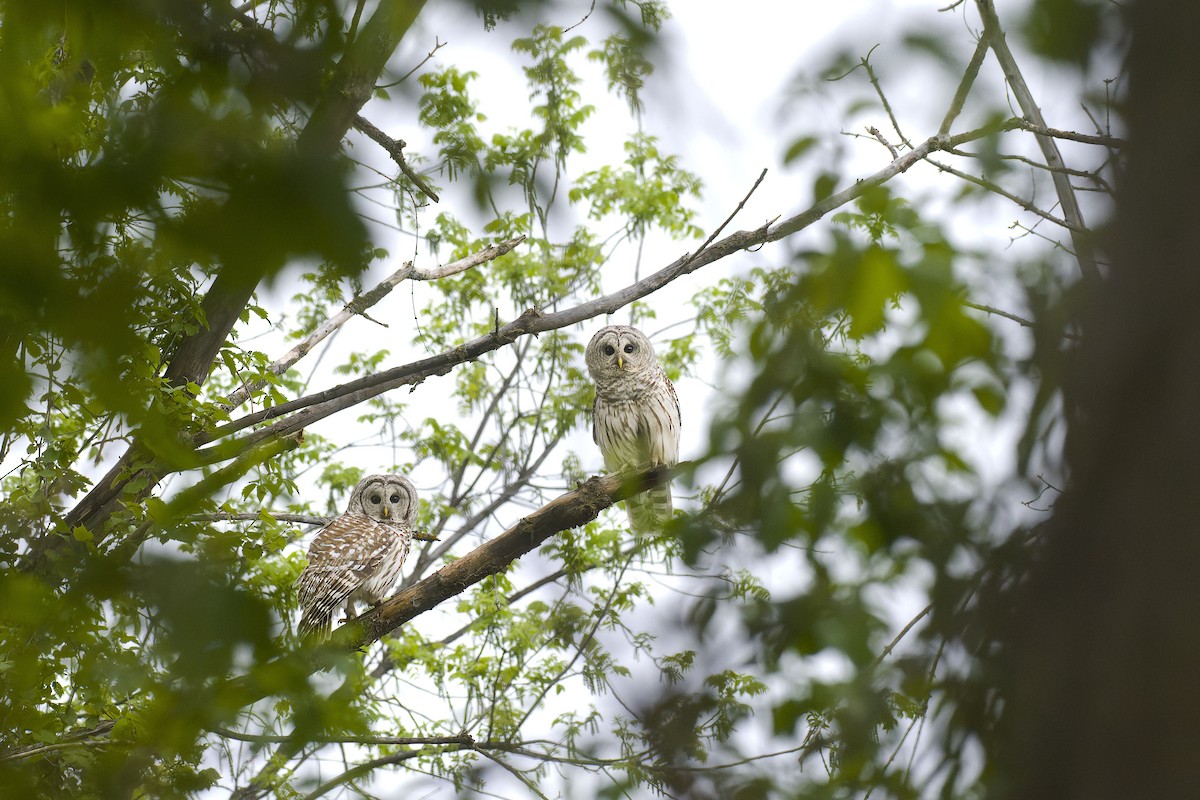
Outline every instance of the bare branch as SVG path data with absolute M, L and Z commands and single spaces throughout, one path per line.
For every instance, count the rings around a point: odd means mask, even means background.
M 965 306 L 990 314 L 1001 316 L 1016 322 L 1025 327 L 1033 328 L 1035 325 L 1032 321 L 1006 311 L 989 306 L 964 301 Z
M 989 45 L 990 35 L 990 29 L 985 28 L 984 32 L 980 39 L 962 78 L 941 125 L 938 132 L 943 135 L 948 135 L 951 127 L 965 104 L 966 99 L 976 79 Z
M 356 115 L 354 122 L 354 127 L 361 131 L 387 151 L 403 172 L 421 191 L 435 203 L 440 202 L 439 197 L 421 176 L 417 174 L 407 162 L 403 154 L 403 149 L 406 145 L 405 141 L 393 139 L 360 115 Z
M 436 35 L 434 47 L 425 55 L 425 57 L 410 69 L 406 73 L 396 80 L 386 84 L 379 85 L 377 89 L 385 89 L 390 88 L 404 82 L 423 66 L 431 60 L 440 49 L 448 44 L 448 42 L 442 42 Z
M 343 310 L 320 325 L 302 341 L 270 365 L 266 370 L 277 375 L 282 374 L 347 321 L 371 308 L 391 292 L 398 285 L 408 279 L 421 281 L 434 280 L 456 274 L 488 262 L 508 253 L 526 239 L 524 235 L 488 246 L 475 253 L 442 266 L 430 269 L 418 269 L 410 261 L 370 290 L 357 296 L 347 303 Z M 242 386 L 232 394 L 222 406 L 226 410 L 230 410 L 244 403 L 252 393 L 265 385 L 266 380 L 259 380 Z
M 1121 148 L 1126 146 L 1127 142 L 1122 138 L 1104 135 L 1086 134 L 1046 127 L 1032 122 L 1026 119 L 1019 119 L 1019 127 L 1024 130 L 1044 136 L 1113 148 Z
M 899 157 L 899 152 L 897 148 L 889 142 L 878 128 L 874 126 L 868 126 L 866 129 L 869 134 L 883 145 L 889 152 L 894 160 Z
M 875 90 L 890 121 L 894 130 L 904 145 L 910 149 L 912 145 L 900 128 L 899 123 L 889 102 L 869 61 L 871 53 L 880 45 L 876 44 L 861 61 L 861 65 L 865 68 L 869 81 Z M 949 131 L 941 131 L 945 134 Z
M 295 524 L 315 526 L 324 526 L 330 521 L 330 517 L 299 514 L 269 512 L 274 519 L 280 522 Z M 220 512 L 206 516 L 205 519 L 220 521 L 259 521 L 261 517 L 260 513 L 250 512 Z
M 489 576 L 501 571 L 517 558 L 529 552 L 557 533 L 591 522 L 606 508 L 619 501 L 661 484 L 669 477 L 672 471 L 664 467 L 656 467 L 640 472 L 588 478 L 578 489 L 560 496 L 462 558 L 452 562 L 421 582 L 386 601 L 371 612 L 355 619 L 335 632 L 335 640 L 342 646 L 357 649 L 371 644 L 413 618 Z M 673 468 L 678 471 L 687 467 L 686 463 Z
M 1007 199 L 1025 210 L 1064 228 L 1072 232 L 1075 230 L 1071 224 L 1066 221 L 1040 209 L 1032 203 L 1012 194 L 994 183 L 962 171 L 931 158 L 926 160 L 938 169 Z
M 313 736 L 307 740 L 313 744 L 336 743 L 351 743 L 365 745 L 439 745 L 458 744 L 474 748 L 476 744 L 473 738 L 467 735 L 423 737 L 356 736 Z M 289 743 L 295 740 L 290 736 L 249 734 L 224 728 L 218 728 L 211 731 L 214 735 L 245 742 L 259 744 L 272 744 Z
M 1065 165 L 1053 135 L 1034 133 L 1048 166 L 1052 169 L 1052 178 L 1065 219 L 1072 227 L 1071 236 L 1079 266 L 1085 279 L 1099 281 L 1101 277 L 1089 238 L 1084 232 L 1087 227 L 1068 175 L 1061 172 Z M 1038 127 L 1047 128 L 1045 121 L 1006 42 L 992 0 L 975 0 L 983 22 L 987 40 L 1026 119 Z

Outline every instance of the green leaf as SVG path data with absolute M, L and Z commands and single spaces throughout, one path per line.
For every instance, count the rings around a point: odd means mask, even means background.
M 791 143 L 785 152 L 783 159 L 784 164 L 790 164 L 797 160 L 819 143 L 817 137 L 807 136 L 798 138 Z

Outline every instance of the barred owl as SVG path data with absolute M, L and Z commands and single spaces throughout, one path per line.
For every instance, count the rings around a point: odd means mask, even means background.
M 378 604 L 392 587 L 409 552 L 418 505 L 415 487 L 401 475 L 370 475 L 359 482 L 352 493 L 346 512 L 334 519 L 319 532 L 309 547 L 307 565 L 297 580 L 299 603 L 303 612 L 299 627 L 301 636 L 314 635 L 321 640 L 329 636 L 336 608 L 344 605 L 347 619 L 355 618 L 355 602 Z
M 587 367 L 596 385 L 593 419 L 593 436 L 601 451 L 609 472 L 649 466 L 677 464 L 681 421 L 679 403 L 673 385 L 657 362 L 650 341 L 638 330 L 629 326 L 611 326 L 600 329 L 593 337 L 586 350 Z M 645 532 L 659 526 L 672 516 L 672 494 L 668 483 L 624 501 L 634 532 Z

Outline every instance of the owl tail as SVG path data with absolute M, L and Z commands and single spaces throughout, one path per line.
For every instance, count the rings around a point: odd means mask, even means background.
M 661 533 L 663 527 L 672 515 L 672 496 L 670 484 L 668 483 L 629 498 L 624 501 L 633 531 L 638 534 Z
M 329 638 L 332 628 L 332 612 L 323 612 L 319 609 L 314 609 L 305 612 L 298 625 L 298 631 L 300 639 L 313 638 L 320 642 Z

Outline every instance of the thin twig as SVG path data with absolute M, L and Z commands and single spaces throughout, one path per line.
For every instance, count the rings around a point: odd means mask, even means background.
M 876 44 L 860 62 L 866 71 L 869 80 L 884 108 L 895 131 L 905 146 L 911 149 L 913 145 L 903 133 L 893 110 L 869 61 L 871 55 L 880 44 Z
M 449 42 L 441 42 L 439 38 L 435 35 L 435 45 L 426 55 L 423 59 L 398 79 L 390 83 L 378 85 L 376 89 L 385 89 L 393 87 L 405 81 L 426 63 L 432 59 L 438 50 L 447 45 Z
M 911 630 L 917 623 L 932 611 L 934 605 L 930 604 L 925 607 L 904 626 L 901 630 L 876 658 L 872 665 L 873 669 L 881 664 L 899 643 Z
M 953 98 L 938 132 L 943 135 L 948 135 L 951 127 L 964 106 L 967 97 L 976 79 L 989 45 L 990 31 L 985 28 Z
M 757 189 L 764 179 L 768 170 L 764 168 L 749 191 L 726 219 L 684 263 L 688 263 L 706 250 L 706 249 L 744 207 L 749 198 Z
M 990 306 L 964 301 L 964 305 L 974 309 L 1006 318 L 1011 320 L 1025 327 L 1031 328 L 1035 328 L 1035 323 L 1032 321 L 1011 313 Z
M 1032 203 L 1012 194 L 996 184 L 957 169 L 934 159 L 930 157 L 927 161 L 938 169 L 1007 199 L 1025 210 L 1064 228 L 1070 231 L 1075 230 L 1067 221 L 1049 214 L 1036 206 Z
M 897 148 L 888 141 L 877 127 L 869 125 L 866 129 L 869 134 L 887 148 L 893 159 L 899 158 L 899 152 Z
M 277 512 L 268 512 L 272 518 L 279 522 L 294 524 L 316 526 L 324 526 L 332 519 L 331 517 Z M 201 519 L 216 521 L 261 521 L 261 512 L 217 512 L 217 513 L 202 515 Z

